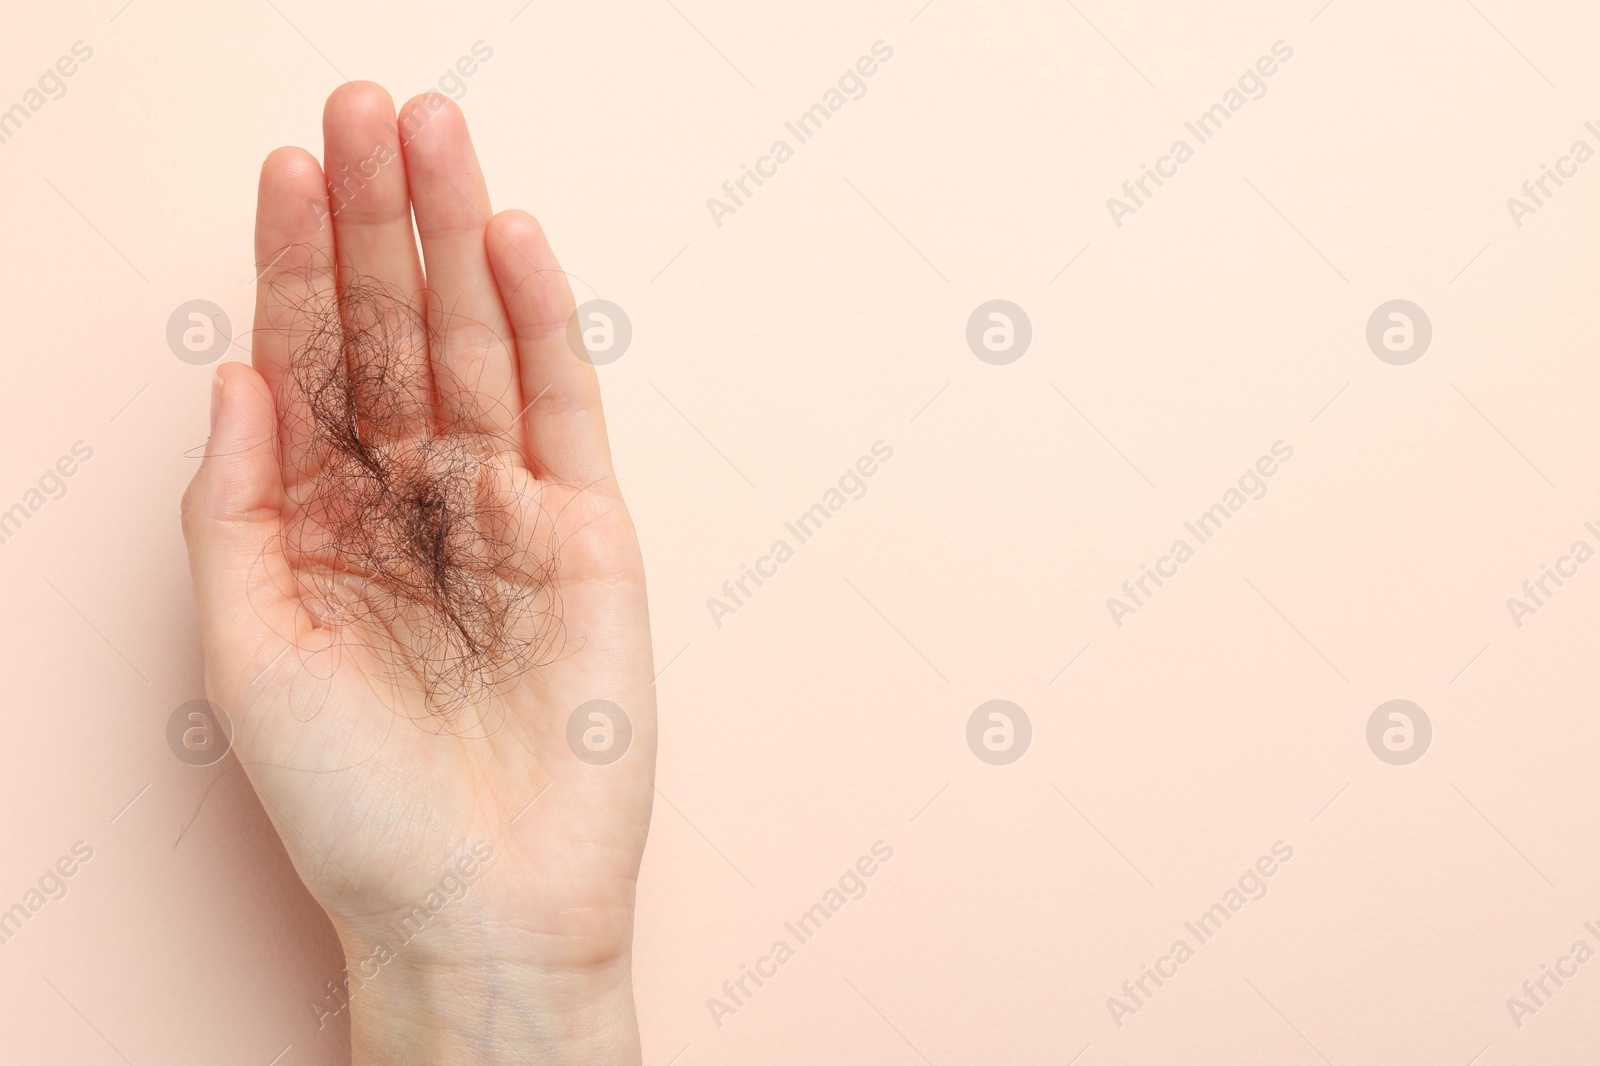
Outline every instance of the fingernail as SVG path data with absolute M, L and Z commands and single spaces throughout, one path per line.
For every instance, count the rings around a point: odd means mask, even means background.
M 219 372 L 213 374 L 210 404 L 210 429 L 214 433 L 217 423 L 218 417 L 222 402 L 223 388 L 223 382 Z

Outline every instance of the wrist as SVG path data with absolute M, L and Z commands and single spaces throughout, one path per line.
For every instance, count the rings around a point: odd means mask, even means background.
M 600 970 L 558 973 L 483 955 L 451 961 L 436 958 L 422 964 L 397 958 L 379 966 L 380 956 L 349 957 L 347 1005 L 351 1022 L 352 1066 L 435 1066 L 521 1064 L 532 1066 L 638 1066 L 641 1058 L 629 968 L 626 959 Z

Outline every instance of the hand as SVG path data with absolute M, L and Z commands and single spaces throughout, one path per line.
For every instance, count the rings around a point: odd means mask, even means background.
M 183 521 L 201 619 L 208 698 L 232 719 L 235 749 L 307 887 L 327 912 L 346 952 L 349 985 L 325 990 L 322 1023 L 350 1008 L 354 1062 L 639 1062 L 629 966 L 635 884 L 652 805 L 655 725 L 652 655 L 639 544 L 612 473 L 595 369 L 568 346 L 574 296 L 536 220 L 522 211 L 494 214 L 460 109 L 431 93 L 396 110 L 380 86 L 350 82 L 331 94 L 324 113 L 325 171 L 302 149 L 275 150 L 261 170 L 255 244 L 260 275 L 251 363 L 219 368 L 207 454 L 183 501 Z M 592 699 L 622 707 L 633 734 L 621 759 L 581 759 L 567 739 L 569 718 Z M 579 721 L 604 735 L 605 718 Z

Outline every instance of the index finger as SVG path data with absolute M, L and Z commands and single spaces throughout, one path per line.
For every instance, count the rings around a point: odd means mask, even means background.
M 298 354 L 314 336 L 325 335 L 329 314 L 337 315 L 334 245 L 326 187 L 321 167 L 309 151 L 287 146 L 271 152 L 263 164 L 259 183 L 255 238 L 257 285 L 251 360 L 276 399 L 285 489 L 314 476 L 315 461 L 306 432 L 311 416 L 306 389 L 306 371 L 342 374 L 342 351 L 334 334 L 333 345 L 308 348 L 324 361 L 321 367 L 293 366 Z

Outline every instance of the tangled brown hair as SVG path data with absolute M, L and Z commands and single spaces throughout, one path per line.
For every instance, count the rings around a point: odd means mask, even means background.
M 301 593 L 320 623 L 339 630 L 341 645 L 357 640 L 385 669 L 389 682 L 419 687 L 433 714 L 448 719 L 559 653 L 562 638 L 553 525 L 539 504 L 537 484 L 513 458 L 520 444 L 470 429 L 473 412 L 458 413 L 453 424 L 442 424 L 435 399 L 441 369 L 427 357 L 453 323 L 369 279 L 352 278 L 320 293 L 303 287 L 294 306 L 296 335 L 279 402 L 283 446 L 299 467 L 292 520 L 286 527 L 284 547 L 301 580 Z M 451 396 L 471 396 L 470 388 L 454 388 Z

